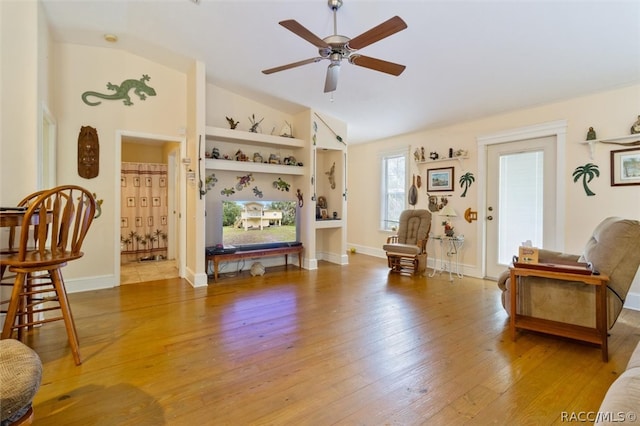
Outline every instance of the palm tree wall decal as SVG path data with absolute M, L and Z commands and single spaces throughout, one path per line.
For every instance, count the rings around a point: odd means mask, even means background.
M 581 177 L 582 179 L 583 186 L 587 196 L 592 196 L 597 195 L 588 187 L 588 183 L 592 181 L 594 177 L 599 177 L 600 174 L 598 166 L 592 163 L 587 163 L 586 165 L 577 167 L 572 174 L 574 179 L 574 183 L 578 181 Z
M 464 174 L 459 178 L 459 183 L 462 189 L 464 187 L 464 191 L 461 195 L 461 197 L 466 197 L 466 194 L 468 189 L 472 184 L 475 180 L 475 179 L 474 175 L 470 172 L 468 172 Z

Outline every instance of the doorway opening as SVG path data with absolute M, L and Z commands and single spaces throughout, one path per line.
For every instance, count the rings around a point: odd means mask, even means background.
M 180 184 L 184 178 L 180 170 L 179 159 L 183 158 L 186 148 L 185 139 L 166 136 L 122 131 L 117 133 L 116 166 L 117 176 L 116 203 L 117 237 L 116 269 L 115 274 L 121 284 L 184 276 L 185 262 L 184 248 L 185 226 L 182 213 L 186 204 L 185 193 Z

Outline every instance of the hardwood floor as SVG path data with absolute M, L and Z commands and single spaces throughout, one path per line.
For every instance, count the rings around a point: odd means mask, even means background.
M 44 369 L 42 385 L 34 401 L 35 425 L 234 425 L 253 424 L 296 425 L 533 424 L 560 424 L 562 412 L 596 412 L 609 385 L 623 370 L 640 336 L 640 312 L 625 310 L 610 333 L 610 362 L 602 363 L 600 349 L 588 345 L 532 333 L 520 333 L 515 343 L 509 337 L 507 316 L 500 303 L 500 294 L 495 282 L 469 278 L 448 282 L 448 276 L 430 278 L 389 275 L 385 260 L 358 254 L 350 256 L 350 266 L 322 263 L 317 271 L 271 268 L 260 278 L 245 273 L 196 290 L 180 279 L 169 279 L 69 295 L 79 334 L 83 364 L 75 367 L 61 322 L 46 325 L 27 338 L 43 359 Z

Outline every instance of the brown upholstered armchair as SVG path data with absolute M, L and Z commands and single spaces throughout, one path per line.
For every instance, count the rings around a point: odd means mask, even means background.
M 607 287 L 607 308 L 609 329 L 613 326 L 622 309 L 627 294 L 640 265 L 640 221 L 611 217 L 604 220 L 598 225 L 587 243 L 581 256 L 545 250 L 539 251 L 539 263 L 591 262 L 594 269 L 609 276 L 610 280 Z M 595 327 L 595 305 L 594 286 L 581 283 L 534 277 L 522 277 L 528 281 L 518 289 L 518 301 L 519 313 L 530 316 L 590 327 Z M 498 280 L 498 285 L 502 292 L 502 303 L 507 312 L 511 313 L 510 300 L 510 282 L 509 271 L 505 271 Z
M 412 210 L 406 210 L 401 213 L 397 235 L 388 237 L 387 242 L 383 247 L 386 253 L 388 260 L 388 264 L 392 272 L 408 274 L 425 273 L 427 260 L 426 246 L 431 225 L 431 214 L 428 210 L 420 209 L 414 209 Z

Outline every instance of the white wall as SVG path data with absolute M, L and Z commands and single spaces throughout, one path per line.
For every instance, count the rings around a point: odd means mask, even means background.
M 469 224 L 461 216 L 466 208 L 479 209 L 478 187 L 485 184 L 476 180 L 463 199 L 459 196 L 463 192 L 456 180 L 462 172 L 469 171 L 478 176 L 476 137 L 557 120 L 568 120 L 565 175 L 557 184 L 564 187 L 566 195 L 566 216 L 561 219 L 565 229 L 564 238 L 565 251 L 580 254 L 591 232 L 602 219 L 609 216 L 618 216 L 640 220 L 640 186 L 611 187 L 609 171 L 610 151 L 624 148 L 619 146 L 598 144 L 593 160 L 587 145 L 578 143 L 585 139 L 588 128 L 593 125 L 600 138 L 626 136 L 640 109 L 640 86 L 632 86 L 477 120 L 349 147 L 349 180 L 350 186 L 349 217 L 347 237 L 349 245 L 374 255 L 384 256 L 381 247 L 388 234 L 379 230 L 380 181 L 379 152 L 400 147 L 425 147 L 426 151 L 446 152 L 449 148 L 469 150 L 470 158 L 464 162 L 464 170 L 456 163 L 455 193 L 449 200 L 460 216 L 455 221 L 456 232 L 466 237 L 463 259 L 466 272 L 481 271 L 480 228 L 484 212 L 478 211 L 479 221 Z M 589 184 L 597 196 L 587 197 L 580 182 L 574 183 L 571 174 L 576 167 L 592 162 L 599 166 L 601 174 Z M 424 183 L 427 165 L 417 166 L 411 158 L 411 174 L 420 173 Z M 417 208 L 427 208 L 426 190 L 424 186 L 420 191 Z M 431 229 L 440 229 L 440 220 L 436 215 Z M 429 242 L 430 258 L 434 252 L 433 242 Z M 632 290 L 640 293 L 640 284 L 635 283 Z
M 84 259 L 69 264 L 65 271 L 65 277 L 72 292 L 74 279 L 91 279 L 92 285 L 100 287 L 118 284 L 120 278 L 116 276 L 116 255 L 119 245 L 113 235 L 119 235 L 119 176 L 120 150 L 117 132 L 126 131 L 171 136 L 181 140 L 180 130 L 186 126 L 186 78 L 184 74 L 114 48 L 97 48 L 68 44 L 55 44 L 54 49 L 55 64 L 52 76 L 55 114 L 58 124 L 57 184 L 75 184 L 85 187 L 103 200 L 101 217 L 95 220 L 84 244 Z M 146 83 L 157 91 L 157 95 L 142 101 L 131 91 L 132 106 L 125 106 L 122 100 L 103 100 L 100 106 L 87 106 L 80 97 L 86 91 L 94 91 L 107 94 L 115 92 L 106 89 L 107 82 L 119 85 L 126 79 L 140 79 L 144 73 L 152 78 Z M 81 126 L 91 126 L 97 129 L 100 145 L 100 174 L 94 179 L 84 179 L 77 175 L 77 140 Z

